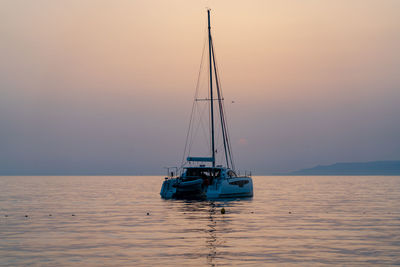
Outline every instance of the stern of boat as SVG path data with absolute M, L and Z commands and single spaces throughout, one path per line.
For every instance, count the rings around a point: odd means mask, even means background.
M 166 177 L 162 185 L 160 193 L 161 197 L 165 199 L 169 199 L 174 198 L 174 197 L 176 193 L 176 185 L 178 181 L 178 179 L 176 178 L 170 178 Z

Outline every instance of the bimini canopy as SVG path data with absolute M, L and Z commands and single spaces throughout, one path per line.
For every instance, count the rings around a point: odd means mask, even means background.
M 187 157 L 187 161 L 203 162 L 212 162 L 215 160 L 211 157 Z

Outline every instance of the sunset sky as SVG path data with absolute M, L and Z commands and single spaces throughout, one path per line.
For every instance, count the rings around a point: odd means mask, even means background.
M 288 171 L 336 162 L 400 160 L 400 0 L 306 0 L 302 1 L 264 0 L 241 1 L 227 0 L 204 1 L 164 0 L 128 1 L 75 0 L 45 1 L 0 0 L 0 174 L 110 173 L 157 174 L 165 172 L 162 167 L 180 165 L 206 30 L 206 7 L 211 8 L 214 42 L 225 98 L 236 165 L 240 169 L 248 169 L 258 174 Z

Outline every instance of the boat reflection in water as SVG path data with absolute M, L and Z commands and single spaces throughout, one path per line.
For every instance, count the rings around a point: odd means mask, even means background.
M 175 209 L 181 214 L 181 218 L 185 221 L 184 237 L 185 241 L 188 245 L 185 249 L 185 257 L 199 260 L 203 258 L 208 266 L 217 266 L 218 260 L 224 260 L 235 256 L 228 252 L 230 246 L 227 237 L 236 232 L 234 228 L 234 217 L 238 216 L 242 218 L 243 214 L 239 213 L 237 208 L 244 204 L 248 206 L 248 202 L 253 200 L 249 198 L 247 199 L 224 201 L 198 201 L 180 200 L 173 205 L 173 209 Z M 222 207 L 227 210 L 226 214 L 221 213 Z M 235 212 L 231 213 L 233 209 Z M 197 245 L 193 246 L 195 242 Z M 197 261 L 199 264 L 201 261 Z
M 221 230 L 229 232 L 229 219 L 224 216 L 216 217 L 221 215 L 219 205 L 212 202 L 206 202 L 186 202 L 181 208 L 184 215 L 183 218 L 190 221 L 190 225 L 195 226 L 191 230 L 192 234 L 196 234 L 197 238 L 205 239 L 205 250 L 200 249 L 193 257 L 205 257 L 208 266 L 216 266 L 215 260 L 218 256 L 218 248 L 224 245 L 226 242 L 220 235 Z
M 214 218 L 216 211 L 215 205 L 214 203 L 210 203 L 209 216 L 209 220 L 208 229 L 209 236 L 206 237 L 206 245 L 208 249 L 209 252 L 207 258 L 207 263 L 211 266 L 215 266 L 214 261 L 217 255 L 217 250 L 218 242 L 221 240 L 218 240 L 217 235 L 217 222 Z

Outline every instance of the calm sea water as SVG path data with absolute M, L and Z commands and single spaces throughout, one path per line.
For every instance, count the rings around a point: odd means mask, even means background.
M 315 177 L 254 177 L 255 195 L 253 199 L 236 199 L 228 201 L 196 202 L 165 200 L 160 198 L 159 192 L 163 177 L 0 177 L 0 265 L 20 266 L 25 265 L 52 266 L 205 266 L 243 265 L 247 266 L 276 265 L 286 266 L 333 265 L 357 266 L 364 265 L 400 265 L 400 177 L 371 177 L 365 176 Z M 223 206 L 226 210 L 226 215 L 219 212 Z

